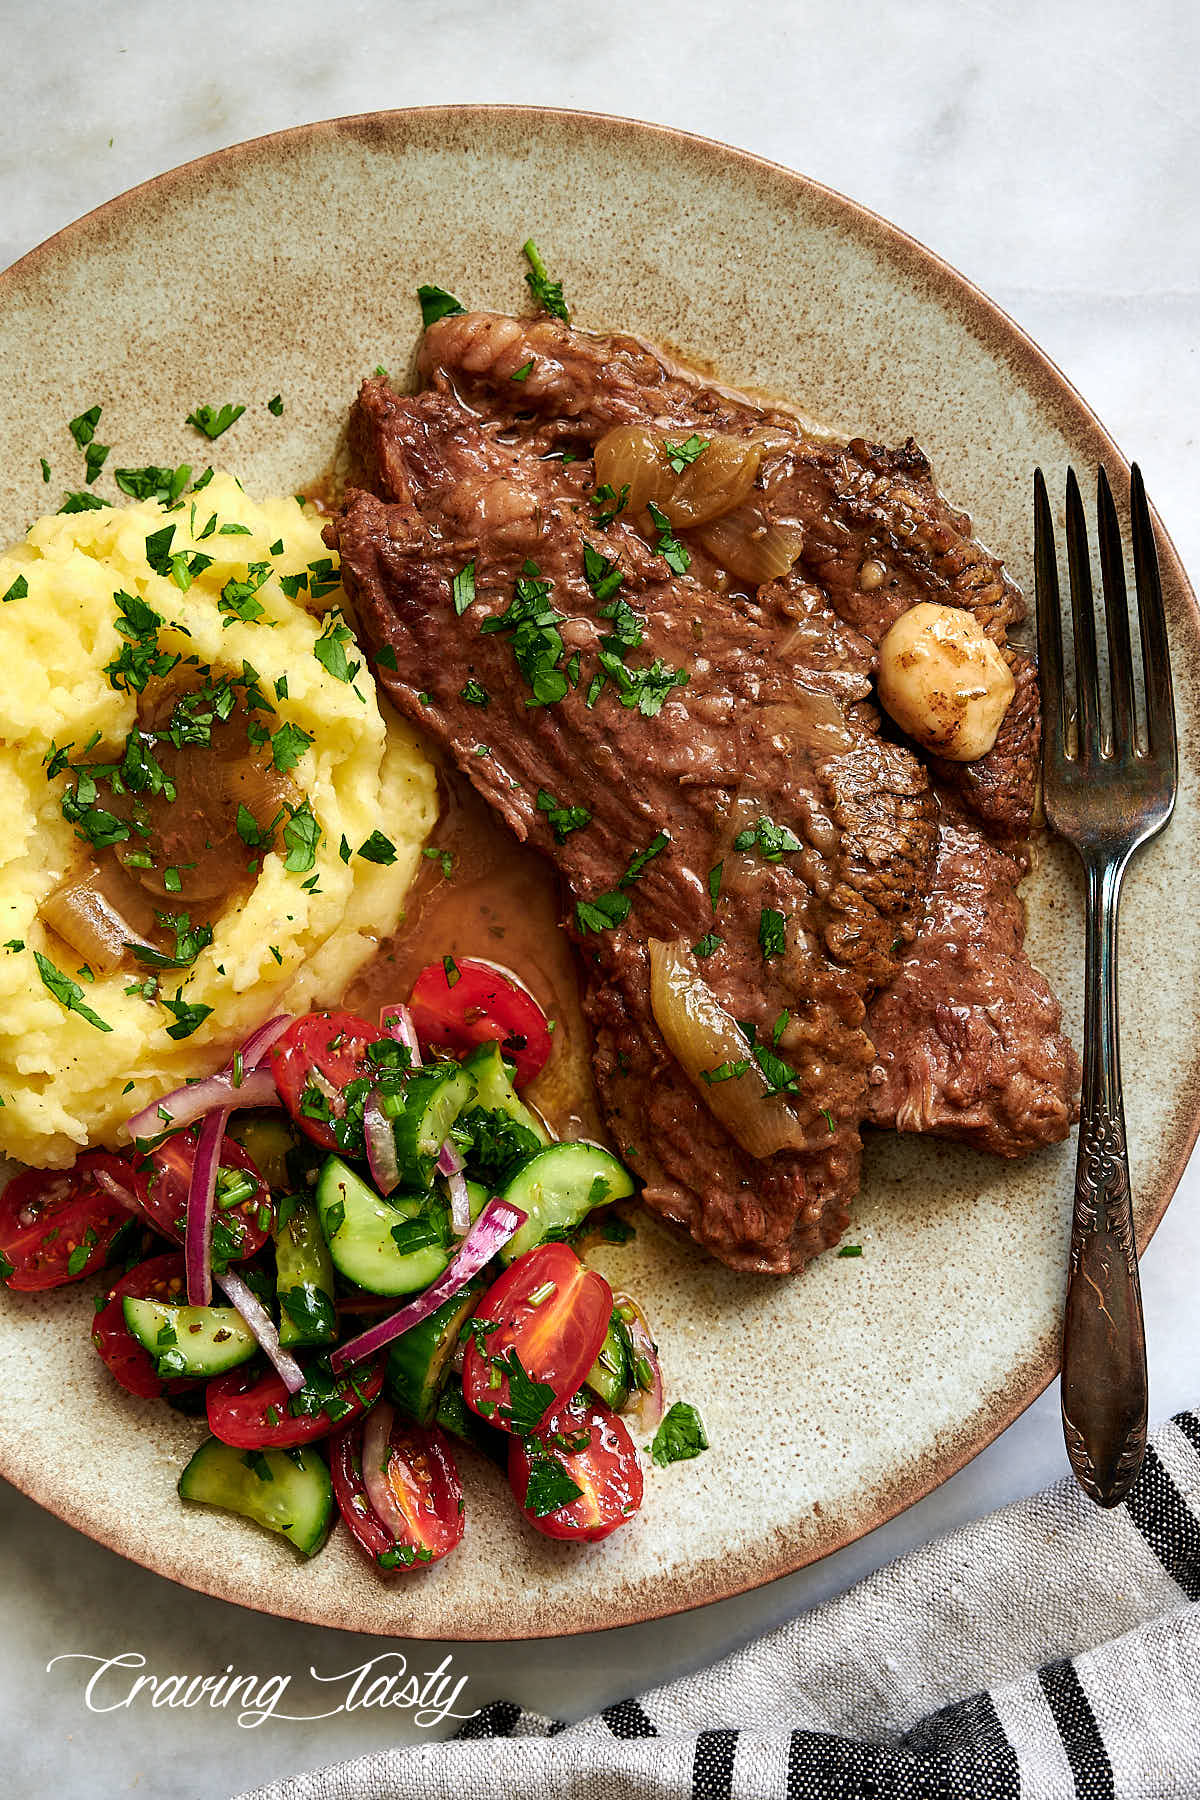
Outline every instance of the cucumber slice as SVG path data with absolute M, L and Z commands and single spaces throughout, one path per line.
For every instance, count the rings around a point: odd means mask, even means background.
M 302 1195 L 287 1196 L 280 1202 L 278 1216 L 287 1222 L 275 1227 L 276 1285 L 280 1317 L 280 1342 L 284 1347 L 325 1345 L 336 1341 L 339 1332 L 334 1304 L 335 1281 L 332 1258 L 322 1233 L 315 1203 Z
M 210 1436 L 195 1453 L 179 1478 L 178 1491 L 183 1499 L 220 1507 L 246 1517 L 287 1538 L 303 1555 L 313 1556 L 324 1544 L 334 1518 L 334 1499 L 330 1470 L 318 1452 L 309 1446 L 287 1450 L 239 1450 Z
M 463 1060 L 462 1067 L 476 1083 L 477 1095 L 474 1104 L 488 1111 L 501 1111 L 534 1133 L 541 1145 L 548 1145 L 551 1140 L 541 1121 L 518 1097 L 512 1084 L 512 1065 L 504 1060 L 498 1043 L 493 1041 L 476 1049 Z
M 504 1189 L 503 1198 L 527 1213 L 526 1222 L 500 1252 L 500 1260 L 507 1265 L 551 1235 L 576 1228 L 593 1208 L 633 1194 L 633 1179 L 622 1163 L 608 1151 L 590 1142 L 555 1143 L 528 1159 Z
M 460 1379 L 452 1374 L 441 1392 L 435 1416 L 435 1423 L 456 1438 L 482 1453 L 503 1469 L 507 1468 L 509 1445 L 511 1441 L 509 1434 L 490 1426 L 466 1405 Z
M 477 1277 L 423 1321 L 403 1334 L 391 1347 L 385 1373 L 385 1389 L 389 1398 L 405 1413 L 421 1425 L 428 1425 L 434 1418 L 443 1386 L 446 1382 L 462 1325 L 473 1312 L 485 1284 Z
M 126 1296 L 122 1303 L 125 1323 L 134 1338 L 154 1357 L 159 1375 L 165 1377 L 185 1376 L 206 1377 L 219 1375 L 249 1360 L 257 1349 L 257 1342 L 239 1313 L 234 1308 L 163 1304 L 153 1300 Z
M 400 1295 L 422 1290 L 441 1274 L 451 1258 L 446 1240 L 445 1207 L 431 1195 L 399 1194 L 385 1200 L 337 1156 L 329 1156 L 323 1167 L 317 1184 L 317 1203 L 321 1227 L 335 1267 L 348 1281 L 375 1294 Z
M 632 1386 L 632 1373 L 628 1336 L 622 1321 L 615 1312 L 611 1318 L 607 1334 L 595 1363 L 584 1379 L 586 1385 L 615 1412 L 620 1412 L 628 1401 Z
M 456 1119 L 475 1100 L 476 1086 L 470 1075 L 456 1063 L 420 1071 L 410 1076 L 401 1093 L 382 1096 L 383 1111 L 392 1118 L 402 1182 L 418 1187 L 429 1187 L 438 1153 Z

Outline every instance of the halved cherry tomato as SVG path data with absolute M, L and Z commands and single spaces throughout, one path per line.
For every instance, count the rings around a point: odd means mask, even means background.
M 357 1542 L 376 1562 L 383 1555 L 386 1569 L 421 1568 L 444 1557 L 462 1538 L 465 1521 L 463 1494 L 459 1476 L 447 1439 L 438 1427 L 425 1428 L 396 1417 L 391 1430 L 386 1475 L 398 1511 L 406 1518 L 405 1537 L 397 1539 L 369 1505 L 362 1469 L 362 1422 L 342 1432 L 330 1442 L 333 1490 L 342 1516 Z
M 299 1127 L 320 1146 L 352 1155 L 363 1155 L 362 1112 L 368 1084 L 377 1071 L 366 1055 L 368 1046 L 387 1037 L 380 1028 L 352 1012 L 313 1012 L 294 1020 L 270 1048 L 270 1062 L 282 1101 Z M 356 1093 L 351 1085 L 359 1082 L 365 1083 Z
M 167 1391 L 177 1393 L 197 1386 L 194 1380 L 176 1378 L 167 1383 L 157 1373 L 153 1359 L 130 1333 L 124 1319 L 122 1302 L 125 1296 L 175 1303 L 186 1299 L 185 1263 L 182 1254 L 171 1252 L 151 1258 L 135 1267 L 108 1288 L 106 1302 L 93 1321 L 92 1342 L 114 1377 L 127 1391 L 142 1397 L 156 1397 Z
M 210 1382 L 206 1397 L 209 1426 L 214 1436 L 233 1447 L 253 1449 L 290 1448 L 316 1440 L 360 1418 L 378 1398 L 383 1384 L 383 1364 L 360 1365 L 336 1383 L 327 1377 L 330 1397 L 318 1410 L 294 1413 L 290 1410 L 291 1396 L 273 1369 L 259 1375 L 240 1367 Z M 324 1387 L 318 1392 L 310 1374 L 310 1382 L 301 1392 L 303 1405 L 313 1404 L 324 1392 Z
M 103 1267 L 117 1232 L 133 1218 L 145 1198 L 145 1182 L 129 1161 L 104 1151 L 82 1155 L 71 1170 L 59 1171 L 26 1170 L 9 1182 L 0 1197 L 0 1271 L 11 1290 L 39 1291 L 79 1280 Z M 129 1196 L 129 1205 L 123 1204 L 105 1181 Z
M 637 1511 L 643 1496 L 643 1475 L 636 1449 L 625 1425 L 606 1405 L 590 1396 L 579 1395 L 550 1414 L 533 1439 L 511 1438 L 509 1449 L 508 1473 L 510 1485 L 530 1524 L 542 1534 L 558 1539 L 593 1542 L 608 1536 Z M 532 1469 L 556 1462 L 580 1491 L 577 1497 L 548 1511 L 532 1510 L 526 1505 Z
M 511 1355 L 514 1351 L 528 1380 L 548 1384 L 554 1392 L 541 1411 L 568 1399 L 578 1390 L 604 1342 L 613 1308 L 612 1291 L 602 1276 L 584 1266 L 568 1245 L 551 1241 L 516 1259 L 484 1295 L 473 1317 L 476 1322 L 496 1324 L 493 1331 L 473 1330 L 465 1354 L 462 1377 L 464 1397 L 473 1410 L 491 1423 L 519 1435 L 534 1429 L 540 1420 L 527 1411 L 534 1403 L 521 1384 L 515 1404 L 510 1393 Z
M 226 1134 L 220 1151 L 220 1172 L 229 1171 L 226 1182 L 240 1174 L 253 1181 L 253 1192 L 227 1209 L 222 1207 L 222 1173 L 218 1175 L 217 1199 L 213 1217 L 213 1266 L 250 1257 L 262 1246 L 269 1234 L 272 1214 L 270 1192 L 251 1158 L 237 1141 Z M 169 1136 L 141 1160 L 138 1166 L 144 1176 L 143 1211 L 156 1228 L 174 1242 L 182 1242 L 189 1185 L 199 1131 L 198 1124 Z
M 551 1054 L 552 1040 L 546 1016 L 532 995 L 510 974 L 483 960 L 448 958 L 446 963 L 431 963 L 417 976 L 409 1004 L 420 1043 L 458 1056 L 491 1041 L 499 1041 L 503 1055 L 517 1066 L 513 1084 L 519 1089 L 535 1078 Z

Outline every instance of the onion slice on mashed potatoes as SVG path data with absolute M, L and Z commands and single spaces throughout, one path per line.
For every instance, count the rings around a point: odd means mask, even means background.
M 169 510 L 155 502 L 42 518 L 0 563 L 0 1151 L 42 1168 L 68 1165 L 84 1145 L 116 1145 L 124 1119 L 155 1096 L 218 1067 L 257 1024 L 272 1014 L 335 1003 L 381 939 L 395 929 L 437 810 L 435 772 L 413 734 L 381 702 L 339 612 L 342 595 L 316 512 L 291 498 L 252 502 L 233 477 L 220 473 Z M 62 808 L 77 784 L 71 763 L 119 760 L 138 719 L 138 696 L 119 669 L 131 642 L 116 595 L 144 603 L 160 621 L 139 639 L 191 680 L 225 681 L 263 697 L 249 715 L 270 735 L 290 724 L 287 780 L 304 827 L 291 854 L 280 823 L 259 855 L 254 884 L 208 914 L 213 939 L 181 967 L 153 972 L 135 961 L 105 973 L 92 970 L 41 919 L 38 908 L 96 852 Z M 173 906 L 188 911 L 186 884 Z

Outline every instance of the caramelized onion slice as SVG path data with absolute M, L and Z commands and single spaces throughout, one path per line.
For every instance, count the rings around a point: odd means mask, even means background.
M 803 549 L 804 533 L 800 526 L 767 523 L 757 505 L 745 504 L 706 524 L 696 535 L 701 546 L 721 565 L 737 578 L 758 586 L 788 574 Z
M 94 869 L 81 876 L 65 881 L 44 898 L 38 909 L 43 923 L 76 952 L 96 973 L 108 973 L 117 968 L 124 958 L 127 945 L 135 943 L 147 948 L 146 941 L 127 922 L 100 890 L 97 873 Z
M 636 518 L 652 501 L 678 529 L 712 520 L 740 505 L 751 491 L 764 454 L 764 445 L 758 441 L 716 433 L 693 432 L 685 427 L 666 432 L 638 425 L 613 427 L 596 443 L 594 455 L 597 487 L 609 485 L 616 495 L 628 484 L 627 511 Z M 677 473 L 669 460 L 669 448 L 689 444 L 694 435 L 707 446 Z
M 745 1073 L 719 1082 L 707 1083 L 702 1076 L 728 1063 L 739 1064 L 749 1056 L 749 1046 L 737 1023 L 696 970 L 685 943 L 649 939 L 652 1011 L 666 1044 L 724 1128 L 749 1155 L 762 1159 L 784 1149 L 804 1149 L 805 1139 L 801 1124 L 782 1096 L 770 1093 L 766 1078 L 752 1058 Z

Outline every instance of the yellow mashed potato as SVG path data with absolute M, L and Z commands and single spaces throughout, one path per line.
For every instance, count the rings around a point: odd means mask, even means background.
M 83 1145 L 118 1145 L 127 1115 L 187 1079 L 216 1070 L 254 1026 L 276 1013 L 335 1003 L 380 938 L 395 929 L 437 807 L 434 770 L 405 726 L 381 706 L 366 668 L 352 641 L 342 640 L 347 663 L 327 651 L 341 614 L 313 615 L 303 602 L 337 610 L 342 598 L 315 512 L 291 498 L 252 503 L 232 476 L 220 474 L 170 512 L 156 502 L 42 518 L 0 563 L 0 1151 L 35 1166 L 67 1166 Z M 213 918 L 213 940 L 188 967 L 160 975 L 160 993 L 140 991 L 147 972 L 136 965 L 94 974 L 39 918 L 39 905 L 91 851 L 61 810 L 74 777 L 46 766 L 53 746 L 73 746 L 69 756 L 117 759 L 137 719 L 137 697 L 106 672 L 130 639 L 118 631 L 117 592 L 143 600 L 158 616 L 157 651 L 197 659 L 218 678 L 244 679 L 248 663 L 273 711 L 255 714 L 272 734 L 289 721 L 312 737 L 289 775 L 320 830 L 310 866 L 289 870 L 283 841 L 266 853 L 250 894 Z M 243 618 L 221 600 L 226 583 L 247 583 L 263 615 Z M 167 1035 L 180 1018 L 160 996 L 211 1009 L 185 1038 Z M 378 830 L 394 845 L 394 861 L 372 862 L 357 851 Z M 147 561 L 147 538 L 173 524 L 171 544 Z

